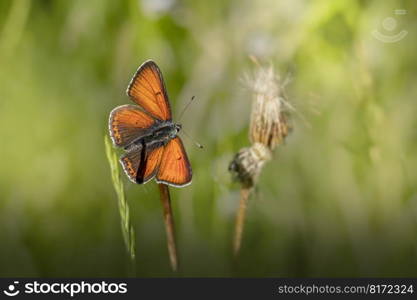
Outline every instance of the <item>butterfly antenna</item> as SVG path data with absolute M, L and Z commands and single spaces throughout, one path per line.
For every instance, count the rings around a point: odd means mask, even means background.
M 185 106 L 180 114 L 178 121 L 180 121 L 184 113 L 193 101 L 195 98 L 195 96 L 192 96 L 190 100 Z
M 204 148 L 203 145 L 202 145 L 189 136 L 184 130 L 183 128 L 182 131 L 182 132 L 184 135 L 185 136 L 193 142 L 198 148 L 202 149 Z

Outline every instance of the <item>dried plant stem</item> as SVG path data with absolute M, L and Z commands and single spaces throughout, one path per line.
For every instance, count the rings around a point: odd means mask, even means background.
M 236 216 L 235 231 L 233 242 L 233 250 L 235 257 L 238 255 L 241 247 L 244 225 L 248 201 L 252 190 L 256 187 L 260 173 L 264 165 L 272 159 L 275 148 L 283 143 L 291 128 L 288 122 L 289 115 L 288 108 L 292 106 L 287 102 L 283 88 L 284 84 L 279 80 L 279 76 L 272 67 L 264 68 L 254 59 L 258 69 L 253 78 L 248 78 L 248 83 L 253 92 L 253 97 L 252 108 L 249 126 L 249 136 L 250 146 L 242 148 L 238 151 L 229 165 L 229 170 L 234 178 L 241 184 L 239 208 Z
M 160 192 L 160 197 L 163 208 L 163 215 L 165 224 L 167 239 L 167 244 L 170 262 L 172 267 L 173 271 L 177 271 L 178 266 L 177 251 L 175 237 L 175 233 L 174 220 L 172 211 L 170 195 L 168 186 L 164 184 L 158 184 Z
M 244 226 L 246 215 L 246 213 L 249 197 L 253 188 L 249 187 L 242 186 L 241 190 L 240 191 L 240 198 L 238 211 L 236 217 L 235 226 L 235 230 L 233 244 L 233 251 L 235 256 L 238 256 L 241 247 L 241 243 L 242 239 Z

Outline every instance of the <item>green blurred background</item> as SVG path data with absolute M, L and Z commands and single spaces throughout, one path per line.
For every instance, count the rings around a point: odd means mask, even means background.
M 184 139 L 194 170 L 193 185 L 182 189 L 171 189 L 176 222 L 181 266 L 177 275 L 170 272 L 160 201 L 155 183 L 138 186 L 125 182 L 136 238 L 136 276 L 417 276 L 417 39 L 417 3 L 413 1 L 275 1 L 210 1 L 150 0 L 114 1 L 90 0 L 58 1 L 0 0 L 0 276 L 129 276 L 129 263 L 123 243 L 117 201 L 105 155 L 103 138 L 106 133 L 109 112 L 117 105 L 129 103 L 125 89 L 136 68 L 149 57 L 158 63 L 164 74 L 175 117 L 193 94 L 197 99 L 181 120 L 186 131 L 205 146 L 203 151 Z M 239 148 L 248 145 L 247 131 L 252 96 L 241 80 L 255 69 L 248 55 L 255 55 L 264 66 L 272 63 L 282 76 L 293 78 L 286 90 L 290 101 L 299 113 L 293 116 L 294 130 L 263 171 L 256 194 L 250 202 L 241 255 L 237 262 L 233 260 L 231 248 L 233 225 L 239 190 L 227 171 L 228 163 Z M 394 43 L 386 43 L 373 36 L 374 29 L 389 37 L 406 30 L 408 35 Z M 396 15 L 394 9 L 406 9 L 406 15 Z

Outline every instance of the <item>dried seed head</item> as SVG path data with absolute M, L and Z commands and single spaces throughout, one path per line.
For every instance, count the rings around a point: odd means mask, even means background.
M 249 138 L 252 144 L 258 142 L 263 144 L 273 151 L 277 145 L 281 144 L 287 135 L 289 130 L 288 119 L 288 110 L 289 106 L 284 98 L 283 87 L 277 74 L 276 75 L 271 65 L 269 68 L 259 68 L 252 80 L 247 80 L 254 93 L 254 98 L 252 106 L 249 134 Z
M 235 179 L 239 181 L 244 187 L 253 187 L 256 183 L 262 168 L 266 161 L 270 160 L 275 147 L 283 142 L 290 129 L 288 122 L 289 111 L 292 107 L 285 101 L 283 89 L 285 84 L 281 83 L 278 76 L 271 65 L 269 68 L 259 67 L 254 77 L 246 76 L 246 83 L 254 94 L 249 131 L 249 138 L 252 146 L 246 148 L 242 148 L 235 156 L 229 166 L 229 170 Z
M 249 138 L 252 145 L 250 147 L 242 148 L 234 157 L 229 166 L 229 170 L 235 179 L 239 181 L 241 185 L 239 208 L 236 218 L 234 244 L 234 252 L 236 256 L 239 252 L 242 236 L 246 209 L 249 196 L 257 181 L 262 168 L 267 161 L 271 159 L 273 151 L 277 145 L 281 144 L 287 135 L 290 128 L 287 121 L 288 117 L 286 109 L 292 108 L 285 100 L 283 91 L 283 87 L 272 67 L 266 68 L 259 67 L 253 79 L 246 80 L 254 93 L 249 132 Z
M 259 176 L 261 170 L 266 161 L 270 160 L 272 158 L 272 154 L 268 147 L 267 147 L 261 143 L 254 143 L 251 147 L 243 148 L 237 153 L 232 161 L 229 166 L 229 171 L 232 173 L 233 177 L 246 187 L 250 187 L 254 186 Z

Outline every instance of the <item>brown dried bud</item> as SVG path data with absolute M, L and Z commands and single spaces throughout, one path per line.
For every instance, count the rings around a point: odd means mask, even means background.
M 246 187 L 252 187 L 256 182 L 259 176 L 261 170 L 265 162 L 271 159 L 272 155 L 271 151 L 267 147 L 260 143 L 254 143 L 251 147 L 243 148 L 237 153 L 232 161 L 229 166 L 229 171 L 232 173 L 233 177 Z

